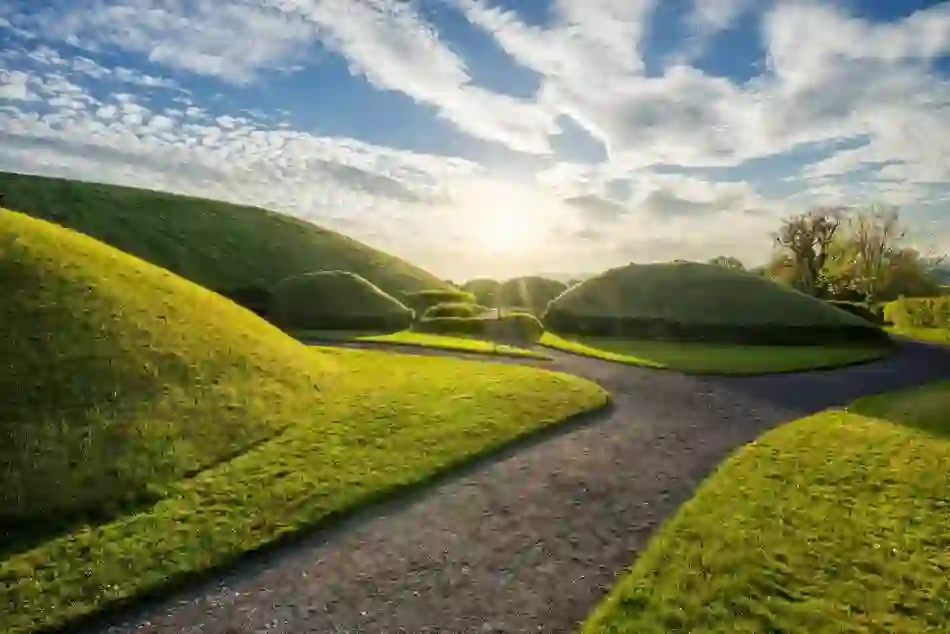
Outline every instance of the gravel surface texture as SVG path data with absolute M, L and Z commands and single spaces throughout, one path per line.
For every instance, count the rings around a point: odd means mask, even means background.
M 408 498 L 370 507 L 332 528 L 314 533 L 284 548 L 245 560 L 220 577 L 161 600 L 148 602 L 87 631 L 228 634 L 255 632 L 298 633 L 476 633 L 569 632 L 574 630 L 641 549 L 657 525 L 690 497 L 698 483 L 732 451 L 777 424 L 869 394 L 950 377 L 950 349 L 908 342 L 894 358 L 839 370 L 752 377 L 699 377 L 627 366 L 550 351 L 554 362 L 521 361 L 526 364 L 569 372 L 594 380 L 611 392 L 615 405 L 608 411 L 444 479 Z

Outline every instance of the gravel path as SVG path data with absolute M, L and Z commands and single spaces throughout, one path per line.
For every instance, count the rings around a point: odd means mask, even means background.
M 867 394 L 913 385 L 950 375 L 950 351 L 910 342 L 896 358 L 841 370 L 755 377 L 700 377 L 648 370 L 552 352 L 555 359 L 542 365 L 598 381 L 613 394 L 615 406 L 601 417 L 473 470 L 464 472 L 411 499 L 369 508 L 344 524 L 245 563 L 222 578 L 124 615 L 122 621 L 96 631 L 231 634 L 249 632 L 452 633 L 569 632 L 581 621 L 646 542 L 654 527 L 690 497 L 697 484 L 731 451 L 779 423 Z

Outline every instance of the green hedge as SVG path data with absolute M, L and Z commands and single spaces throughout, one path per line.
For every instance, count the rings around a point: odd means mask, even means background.
M 838 300 L 829 300 L 828 303 L 840 309 L 862 318 L 872 324 L 881 325 L 884 323 L 884 310 L 882 305 L 878 304 L 871 305 L 863 302 Z
M 871 325 L 865 326 L 838 325 L 824 326 L 792 326 L 781 324 L 764 324 L 751 326 L 685 323 L 668 320 L 656 319 L 580 316 L 550 309 L 544 317 L 546 328 L 556 333 L 592 336 L 623 337 L 638 339 L 651 339 L 673 341 L 696 341 L 753 345 L 813 345 L 827 343 L 854 343 L 885 342 L 889 340 L 887 333 Z
M 472 304 L 476 303 L 475 296 L 471 293 L 459 290 L 452 290 L 432 289 L 405 294 L 404 304 L 415 310 L 416 314 L 422 315 L 430 308 L 439 304 L 454 303 L 468 303 Z
M 487 308 L 478 304 L 454 302 L 444 303 L 429 307 L 423 314 L 423 318 L 454 317 L 476 317 L 487 311 Z
M 538 340 L 544 332 L 544 328 L 540 321 L 531 314 L 521 314 L 504 315 L 501 319 L 460 317 L 446 317 L 424 318 L 418 321 L 413 327 L 416 331 L 440 334 L 480 336 L 503 339 L 514 339 L 533 342 Z
M 884 319 L 899 328 L 950 328 L 950 296 L 931 298 L 901 298 L 885 305 Z

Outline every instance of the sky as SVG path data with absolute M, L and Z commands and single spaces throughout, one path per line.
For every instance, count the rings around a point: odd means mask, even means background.
M 913 230 L 912 239 L 929 250 L 950 251 L 950 2 L 897 0 L 5 0 L 0 3 L 0 169 L 139 186 L 264 206 L 346 233 L 454 280 L 536 273 L 586 274 L 619 264 L 732 255 L 753 266 L 767 260 L 780 218 L 819 205 L 897 204 Z

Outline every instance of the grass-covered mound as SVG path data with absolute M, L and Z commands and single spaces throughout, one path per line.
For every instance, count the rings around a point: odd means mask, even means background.
M 322 368 L 332 358 L 341 371 L 321 383 L 321 391 L 329 397 L 302 412 L 284 432 L 238 456 L 179 482 L 165 499 L 151 507 L 96 526 L 78 528 L 0 559 L 0 630 L 6 634 L 24 634 L 52 626 L 75 632 L 74 618 L 230 561 L 238 554 L 265 545 L 302 528 L 329 521 L 369 501 L 419 483 L 458 464 L 567 417 L 606 404 L 607 395 L 599 387 L 580 378 L 519 366 L 368 351 L 306 348 L 291 342 L 304 352 L 301 357 Z
M 804 294 L 749 273 L 699 263 L 667 263 L 663 264 L 634 264 L 612 269 L 571 288 L 551 303 L 544 317 L 546 327 L 556 332 L 580 335 L 759 344 L 807 344 L 837 341 L 885 341 L 886 333 L 859 317 Z
M 170 482 L 213 465 L 280 431 L 298 417 L 322 405 L 321 370 L 335 368 L 335 361 L 301 361 L 301 346 L 253 315 L 203 288 L 81 234 L 17 213 L 0 210 L 0 321 L 4 333 L 0 339 L 0 427 L 5 433 L 0 448 L 0 519 L 22 531 L 31 524 L 59 521 L 74 513 L 108 515 L 122 505 L 160 498 Z
M 473 294 L 457 289 L 425 289 L 423 290 L 403 294 L 402 300 L 420 316 L 424 314 L 427 310 L 435 306 L 448 303 L 469 304 L 474 304 L 476 300 Z
M 421 317 L 426 318 L 449 317 L 456 317 L 471 318 L 480 316 L 488 311 L 487 307 L 479 304 L 456 302 L 448 302 L 435 305 L 428 308 Z
M 507 280 L 500 285 L 496 292 L 496 305 L 504 307 L 518 307 L 538 315 L 543 314 L 550 302 L 566 290 L 567 286 L 559 281 L 536 276 L 526 276 Z
M 784 425 L 734 454 L 656 534 L 629 573 L 583 626 L 584 634 L 657 634 L 671 632 L 722 634 L 762 632 L 854 633 L 897 632 L 908 634 L 948 631 L 950 613 L 950 382 L 862 399 L 843 410 L 832 410 Z
M 540 321 L 530 313 L 516 313 L 504 314 L 501 318 L 493 317 L 437 317 L 420 319 L 412 327 L 419 332 L 453 335 L 459 335 L 481 337 L 499 341 L 512 341 L 524 344 L 532 344 L 538 342 L 545 330 Z
M 345 236 L 292 217 L 258 208 L 140 189 L 0 172 L 0 193 L 5 193 L 5 206 L 80 231 L 216 291 L 229 294 L 243 287 L 270 288 L 284 278 L 318 270 L 342 270 L 356 273 L 393 296 L 422 289 L 447 289 L 444 281 L 404 261 Z
M 281 281 L 275 286 L 272 299 L 272 319 L 283 328 L 291 330 L 321 329 L 336 330 L 359 330 L 376 329 L 393 331 L 405 329 L 412 323 L 413 311 L 391 296 L 356 274 L 340 271 L 321 271 L 291 277 Z
M 478 303 L 490 307 L 496 307 L 496 298 L 501 282 L 490 278 L 477 278 L 466 282 L 461 286 L 461 290 L 471 293 L 475 298 Z

